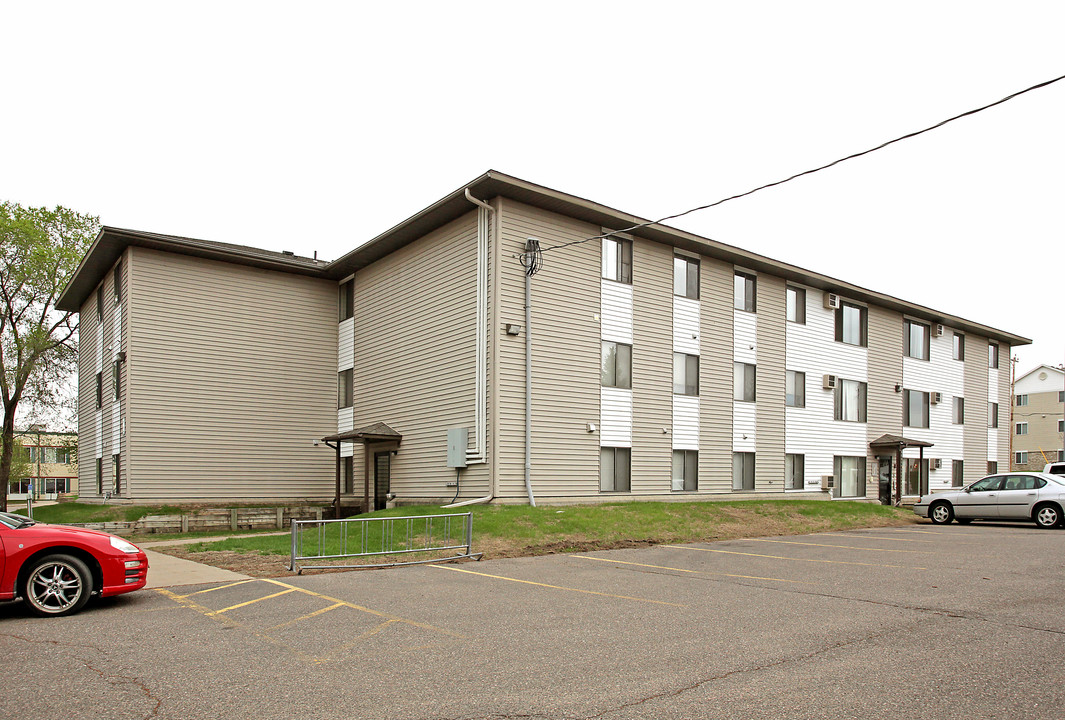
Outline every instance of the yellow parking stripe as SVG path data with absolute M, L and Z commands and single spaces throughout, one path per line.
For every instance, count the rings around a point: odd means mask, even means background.
M 809 582 L 767 577 L 742 575 L 736 574 L 694 570 L 688 569 L 623 561 L 614 559 L 586 556 L 574 555 L 570 557 L 582 559 L 593 560 L 611 563 L 644 567 L 689 573 L 722 576 L 746 579 L 750 579 L 772 581 L 802 584 L 814 584 Z
M 226 589 L 256 581 L 252 577 L 251 579 L 243 580 L 194 592 L 183 595 L 173 595 L 177 598 L 185 598 L 200 594 L 212 592 L 218 590 Z
M 292 625 L 298 622 L 312 618 L 330 611 L 345 606 L 339 602 L 294 619 L 268 628 L 268 630 L 274 630 Z
M 214 614 L 219 614 L 227 612 L 231 610 L 247 606 L 283 595 L 293 591 L 293 589 L 288 589 L 283 591 L 234 605 L 215 611 Z
M 818 559 L 802 558 L 796 558 L 726 550 L 685 546 L 663 545 L 659 547 L 678 549 L 757 557 L 786 560 L 832 564 L 840 564 L 873 567 L 879 567 L 920 570 L 925 570 L 928 568 L 875 563 L 867 563 L 851 561 L 839 561 Z
M 885 536 L 879 536 L 851 533 L 837 533 L 826 532 L 817 534 L 818 537 L 823 536 L 845 537 L 853 539 L 864 539 L 887 540 L 902 542 L 907 542 L 929 544 L 936 544 L 937 541 L 932 540 L 905 538 Z
M 430 567 L 476 575 L 484 577 L 547 588 L 601 596 L 669 606 L 687 608 L 687 605 L 634 597 L 568 587 L 553 585 L 472 571 L 450 566 L 438 565 L 430 565 Z
M 761 538 L 746 538 L 746 540 L 771 543 L 797 545 L 832 548 L 861 550 L 867 552 L 885 552 L 900 553 L 923 554 L 934 554 L 934 551 L 907 550 L 872 548 L 866 548 L 855 546 L 849 546 L 821 543 L 776 540 Z

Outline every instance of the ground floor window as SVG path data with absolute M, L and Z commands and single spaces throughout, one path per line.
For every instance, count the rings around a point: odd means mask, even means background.
M 116 453 L 112 455 L 112 482 L 111 486 L 113 494 L 117 495 L 121 492 L 120 461 L 120 455 Z
M 844 456 L 834 456 L 834 483 L 837 489 L 837 497 L 864 497 L 866 493 L 866 465 L 864 457 Z
M 799 490 L 804 489 L 804 455 L 800 454 L 785 454 L 785 488 Z
M 29 494 L 29 486 L 31 481 L 28 478 L 16 481 L 11 481 L 9 484 L 9 494 Z
M 1015 461 L 1016 465 L 1028 465 L 1028 451 L 1020 451 L 1015 453 L 1016 456 Z
M 352 494 L 354 490 L 353 461 L 353 456 L 341 457 L 341 489 L 344 494 Z
M 922 494 L 922 487 L 927 487 L 927 482 L 929 470 L 929 463 L 928 459 L 919 460 L 915 458 L 904 459 L 905 465 L 905 480 L 904 495 L 914 496 L 918 496 Z
M 997 473 L 997 461 L 987 461 L 987 474 L 993 474 Z
M 952 487 L 962 487 L 964 475 L 963 471 L 964 469 L 962 460 L 953 460 L 952 465 Z
M 102 496 L 104 492 L 103 487 L 103 474 L 102 465 L 103 461 L 101 457 L 97 457 L 95 463 L 95 470 L 97 494 Z
M 630 448 L 614 447 L 602 447 L 600 472 L 601 476 L 601 492 L 630 492 L 630 478 L 631 452 Z
M 672 458 L 672 491 L 694 491 L 698 489 L 698 450 L 674 450 Z
M 732 489 L 735 491 L 753 491 L 755 488 L 755 475 L 754 470 L 755 454 L 750 452 L 733 452 L 732 480 Z

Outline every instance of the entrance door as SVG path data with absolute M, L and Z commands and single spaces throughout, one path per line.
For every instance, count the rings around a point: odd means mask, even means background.
M 374 452 L 374 510 L 384 509 L 387 501 L 387 496 L 390 491 L 390 463 L 391 453 L 388 451 Z
M 878 458 L 879 472 L 879 499 L 882 505 L 890 505 L 892 496 L 893 457 L 889 456 L 881 456 Z

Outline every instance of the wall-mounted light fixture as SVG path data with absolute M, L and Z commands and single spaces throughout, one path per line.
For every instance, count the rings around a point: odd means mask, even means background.
M 505 326 L 505 330 L 507 335 L 516 336 L 520 334 L 521 330 L 521 325 L 508 323 Z
M 895 392 L 897 393 L 901 393 L 902 391 L 902 385 L 900 384 L 896 384 L 895 387 Z
M 587 432 L 592 433 L 596 432 L 596 425 L 593 423 L 587 423 Z

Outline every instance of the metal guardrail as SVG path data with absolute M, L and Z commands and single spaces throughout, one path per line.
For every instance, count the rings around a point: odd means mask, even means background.
M 289 569 L 301 574 L 304 569 L 375 568 L 429 563 L 468 558 L 480 559 L 483 553 L 472 553 L 472 513 L 390 517 L 356 518 L 333 520 L 291 520 L 291 552 Z M 410 555 L 416 554 L 431 555 L 434 557 L 378 563 L 345 564 L 336 561 L 328 564 L 298 565 L 298 561 L 316 561 Z M 451 555 L 443 554 L 450 550 L 462 551 Z

